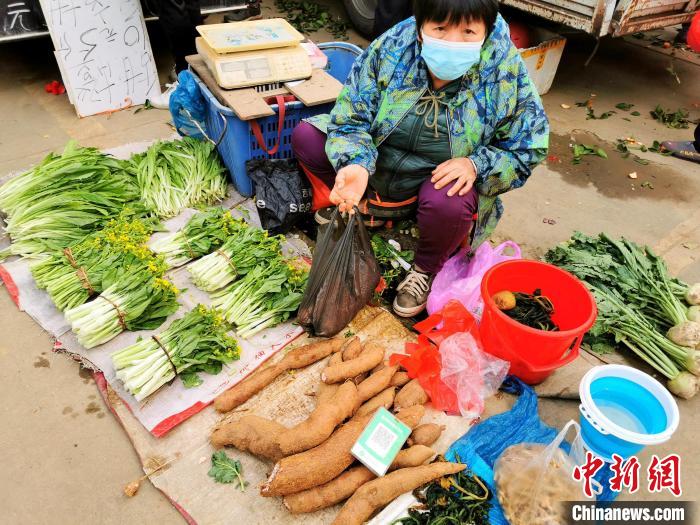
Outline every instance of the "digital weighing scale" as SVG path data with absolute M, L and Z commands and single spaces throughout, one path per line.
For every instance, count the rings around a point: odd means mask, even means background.
M 311 61 L 305 48 L 299 44 L 305 38 L 284 19 L 268 19 L 264 20 L 198 26 L 197 29 L 201 36 L 196 39 L 196 49 L 221 87 L 231 89 L 309 78 L 312 73 Z

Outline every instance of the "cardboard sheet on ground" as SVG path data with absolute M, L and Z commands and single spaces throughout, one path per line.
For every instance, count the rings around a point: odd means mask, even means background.
M 249 525 L 267 525 L 275 523 L 315 525 L 331 523 L 340 506 L 305 515 L 291 515 L 283 505 L 281 498 L 264 498 L 259 495 L 258 487 L 267 477 L 273 466 L 272 462 L 262 461 L 249 454 L 226 448 L 229 457 L 241 460 L 245 479 L 251 484 L 243 493 L 233 486 L 215 483 L 207 474 L 213 449 L 209 443 L 210 430 L 221 420 L 227 420 L 253 414 L 274 419 L 288 427 L 305 419 L 315 405 L 314 393 L 320 381 L 320 373 L 327 360 L 323 360 L 308 368 L 282 376 L 235 411 L 223 417 L 210 406 L 176 428 L 162 439 L 155 439 L 144 430 L 118 396 L 106 394 L 106 399 L 129 435 L 147 473 L 167 462 L 167 466 L 151 476 L 150 480 L 194 522 L 204 524 L 237 522 Z M 415 337 L 395 317 L 380 308 L 366 307 L 358 315 L 348 328 L 362 339 L 379 342 L 387 348 L 387 354 L 403 351 L 405 342 Z M 422 422 L 434 421 L 447 427 L 434 447 L 437 452 L 444 453 L 450 444 L 468 430 L 470 421 L 429 409 Z M 294 346 L 306 343 L 306 335 L 294 342 Z M 281 359 L 283 351 L 272 359 Z
M 238 339 L 241 347 L 241 359 L 225 366 L 221 373 L 216 375 L 201 374 L 204 383 L 195 388 L 186 389 L 178 379 L 160 389 L 144 401 L 138 402 L 127 392 L 116 378 L 110 357 L 111 353 L 134 343 L 137 339 L 161 332 L 174 320 L 183 316 L 198 304 L 210 305 L 209 295 L 194 286 L 185 267 L 173 269 L 167 273 L 179 289 L 186 290 L 178 299 L 181 306 L 160 328 L 150 331 L 124 332 L 103 345 L 88 350 L 80 345 L 63 315 L 54 305 L 46 292 L 37 288 L 30 271 L 30 261 L 21 257 L 0 265 L 0 275 L 18 307 L 30 315 L 40 326 L 58 340 L 57 350 L 71 354 L 91 369 L 101 371 L 107 381 L 145 428 L 155 436 L 162 436 L 184 420 L 201 410 L 219 394 L 241 380 L 266 360 L 302 333 L 302 329 L 288 322 L 262 332 L 249 340 Z M 260 227 L 258 215 L 253 202 L 242 197 L 230 187 L 228 198 L 219 205 L 231 209 L 234 216 L 245 218 L 252 225 Z M 164 223 L 166 231 L 154 234 L 151 241 L 181 229 L 196 210 L 188 209 Z M 287 254 L 310 256 L 309 248 L 301 239 L 289 237 L 283 246 Z M 139 143 L 121 147 L 107 152 L 123 158 L 148 147 L 149 143 Z

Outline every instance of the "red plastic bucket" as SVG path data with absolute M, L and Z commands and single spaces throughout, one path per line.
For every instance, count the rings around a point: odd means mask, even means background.
M 597 310 L 594 298 L 581 281 L 569 273 L 555 266 L 532 260 L 511 260 L 495 265 L 484 275 L 481 285 L 481 291 L 484 302 L 484 310 L 480 328 L 480 332 L 484 349 L 491 354 L 511 362 L 510 372 L 529 384 L 536 384 L 542 381 L 556 369 L 574 360 L 579 354 L 579 349 L 583 336 L 595 322 Z M 491 297 L 501 291 L 532 293 L 537 287 L 552 301 L 554 308 L 553 322 L 561 329 L 555 332 L 544 331 L 529 327 L 515 321 L 500 311 Z

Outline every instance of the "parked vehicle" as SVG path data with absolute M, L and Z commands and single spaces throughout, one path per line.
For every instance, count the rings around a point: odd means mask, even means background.
M 671 26 L 691 21 L 695 13 L 700 10 L 697 0 L 500 0 L 503 4 L 588 33 L 596 37 L 610 35 L 614 37 Z M 374 24 L 374 15 L 378 0 L 343 0 L 349 16 L 357 30 L 369 37 L 372 33 Z

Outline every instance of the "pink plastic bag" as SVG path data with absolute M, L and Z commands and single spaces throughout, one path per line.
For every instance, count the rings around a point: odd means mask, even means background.
M 507 241 L 494 248 L 487 242 L 481 244 L 472 258 L 468 260 L 464 249 L 447 261 L 440 272 L 435 277 L 427 304 L 427 310 L 429 314 L 439 312 L 449 300 L 454 299 L 458 300 L 480 321 L 483 310 L 483 302 L 480 291 L 480 287 L 483 276 L 493 266 L 504 261 L 521 258 L 521 249 L 515 242 Z M 508 256 L 504 253 L 509 247 L 514 254 Z
M 479 342 L 470 333 L 460 332 L 449 337 L 440 344 L 441 368 L 440 377 L 447 386 L 455 392 L 460 413 L 464 417 L 472 419 L 480 416 L 484 408 L 484 401 L 498 390 L 509 369 L 509 363 L 484 352 Z

